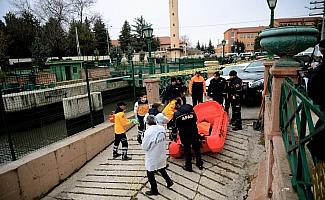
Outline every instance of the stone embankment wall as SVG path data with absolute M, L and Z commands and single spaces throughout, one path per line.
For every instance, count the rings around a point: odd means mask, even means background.
M 6 112 L 14 112 L 32 108 L 35 107 L 39 107 L 62 101 L 63 98 L 71 97 L 73 96 L 86 94 L 87 92 L 86 82 L 81 82 L 83 83 L 79 83 L 68 85 L 58 86 L 54 88 L 50 88 L 31 91 L 26 91 L 18 93 L 14 93 L 5 95 L 3 97 Z M 102 80 L 92 81 L 90 83 L 91 92 L 101 92 L 115 89 L 125 87 L 129 85 L 127 81 L 122 81 L 112 82 L 107 79 Z

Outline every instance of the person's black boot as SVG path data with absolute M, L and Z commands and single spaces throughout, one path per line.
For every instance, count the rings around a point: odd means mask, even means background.
M 117 152 L 113 152 L 113 158 L 117 158 L 118 157 L 122 155 Z
M 171 180 L 167 182 L 167 188 L 169 188 L 174 184 L 172 180 Z
M 138 143 L 141 144 L 142 144 L 142 140 L 141 135 L 138 135 L 137 138 Z
M 149 196 L 155 195 L 159 195 L 159 192 L 157 191 L 148 190 L 150 191 L 146 191 L 145 194 Z
M 186 171 L 191 172 L 193 172 L 193 169 L 189 167 L 185 166 L 181 167 Z

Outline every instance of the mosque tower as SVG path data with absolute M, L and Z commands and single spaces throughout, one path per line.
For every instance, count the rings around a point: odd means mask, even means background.
M 178 0 L 169 0 L 169 8 L 170 26 L 170 35 L 171 41 L 170 58 L 174 58 L 172 59 L 179 58 L 181 55 L 181 50 L 179 42 L 179 27 L 178 8 Z

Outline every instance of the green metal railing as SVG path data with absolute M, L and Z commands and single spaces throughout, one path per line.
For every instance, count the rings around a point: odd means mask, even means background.
M 287 78 L 283 82 L 281 90 L 280 109 L 280 126 L 285 146 L 287 153 L 292 174 L 292 178 L 291 180 L 293 187 L 299 195 L 299 199 L 304 200 L 310 200 L 314 199 L 313 194 L 312 179 L 310 174 L 311 170 L 317 163 L 317 158 L 308 151 L 306 144 L 312 140 L 317 134 L 321 134 L 321 131 L 325 129 L 325 115 L 318 106 L 314 105 L 310 99 L 303 94 L 293 82 L 292 80 Z M 320 127 L 316 128 L 312 116 L 319 118 L 323 123 Z M 310 154 L 313 162 L 310 162 Z

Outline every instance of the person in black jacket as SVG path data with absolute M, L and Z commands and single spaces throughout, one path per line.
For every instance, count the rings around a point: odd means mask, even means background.
M 323 56 L 321 64 L 319 65 L 310 72 L 308 83 L 307 87 L 308 95 L 312 100 L 314 104 L 319 106 L 321 112 L 325 113 L 325 94 L 322 87 L 324 86 L 325 82 L 325 40 L 321 40 L 319 44 L 319 49 Z M 308 148 L 312 154 L 322 161 L 325 162 L 325 156 L 324 151 L 325 133 L 325 129 L 323 129 L 316 135 L 313 138 L 307 145 Z M 315 125 L 316 130 L 320 128 L 325 122 L 320 119 L 319 118 Z
M 184 170 L 192 172 L 192 156 L 191 152 L 193 148 L 195 154 L 197 167 L 201 170 L 203 169 L 203 163 L 201 157 L 200 146 L 201 148 L 200 136 L 197 127 L 196 123 L 197 121 L 197 117 L 193 109 L 193 106 L 188 104 L 182 105 L 181 99 L 177 98 L 176 107 L 177 111 L 175 112 L 172 120 L 173 126 L 171 135 L 171 139 L 177 139 L 177 131 L 178 131 L 183 148 L 185 159 L 185 166 L 182 166 Z
M 184 82 L 183 82 L 181 77 L 177 77 L 177 84 L 178 90 L 181 96 L 181 98 L 183 102 L 183 104 L 186 104 L 186 96 L 187 88 Z
M 222 105 L 223 105 L 226 86 L 226 80 L 220 76 L 219 72 L 215 72 L 214 75 L 214 77 L 210 82 L 208 89 L 208 96 L 209 96 L 215 101 Z
M 179 88 L 178 88 L 176 79 L 177 78 L 173 77 L 171 79 L 171 84 L 166 87 L 166 89 L 164 97 L 164 102 L 166 106 L 171 100 L 176 99 L 176 98 L 181 96 L 180 91 L 179 93 Z
M 230 101 L 232 109 L 232 120 L 234 126 L 233 130 L 242 130 L 241 110 L 242 92 L 242 80 L 237 76 L 237 72 L 235 70 L 231 70 L 229 74 L 230 78 L 229 79 L 229 88 L 227 89 L 228 95 L 228 97 Z

